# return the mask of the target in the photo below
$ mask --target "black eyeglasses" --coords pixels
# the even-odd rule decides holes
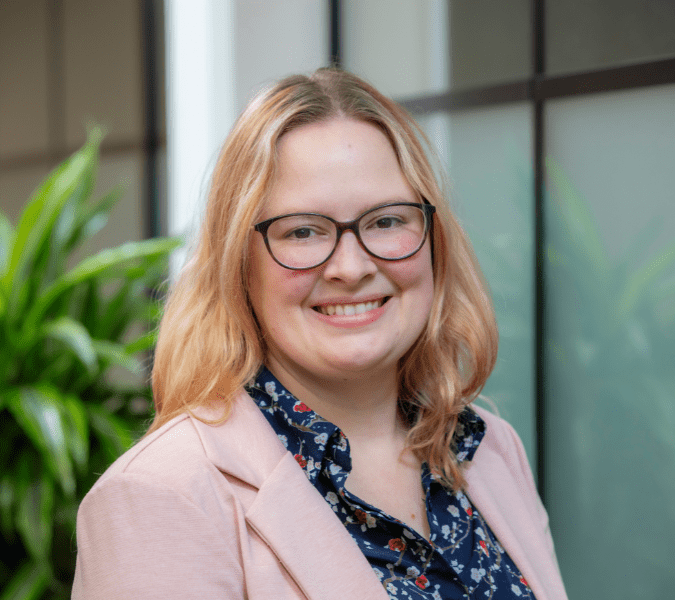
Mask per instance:
[[[435,207],[429,204],[407,203],[392,203],[370,209],[351,222],[339,222],[327,216],[311,213],[296,213],[274,217],[254,225],[254,229],[262,234],[269,253],[276,262],[286,268],[296,270],[310,269],[325,263],[334,253],[342,234],[348,230],[352,231],[365,251],[373,257],[390,261],[402,260],[415,254],[423,245],[431,225]]]

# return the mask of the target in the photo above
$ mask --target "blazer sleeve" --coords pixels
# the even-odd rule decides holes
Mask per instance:
[[[245,595],[239,543],[235,539],[227,540],[222,531],[202,509],[176,490],[137,474],[123,472],[117,473],[98,483],[85,498],[78,513],[77,526],[78,557],[72,595],[73,600],[161,600],[218,599],[243,599]],[[238,534],[234,517],[231,523],[225,523],[233,538]]]

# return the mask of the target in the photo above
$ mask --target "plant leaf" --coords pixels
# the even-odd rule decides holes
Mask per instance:
[[[109,364],[120,366],[133,373],[138,374],[142,372],[142,367],[139,361],[129,353],[124,345],[106,340],[94,340],[93,345],[99,357]]]
[[[75,491],[75,482],[62,415],[60,409],[63,399],[60,393],[50,385],[43,384],[35,387],[23,387],[16,390],[8,397],[8,408],[26,435],[40,452],[45,463],[59,483],[67,496],[73,496]]]
[[[76,304],[80,309],[77,315],[82,323],[88,330],[93,338],[101,336],[98,333],[98,327],[99,321],[98,316],[101,303],[101,295],[98,279],[93,278],[79,286],[78,291],[81,295]]]
[[[90,238],[100,231],[107,223],[109,214],[119,200],[122,194],[122,188],[118,186],[109,192],[104,196],[91,208],[79,217],[78,224],[73,230],[70,237],[65,244],[65,249],[69,251],[85,240]]]
[[[133,439],[124,422],[118,417],[95,405],[87,405],[87,410],[89,414],[91,427],[97,433],[107,452],[111,462],[115,460],[122,454],[132,446]]]
[[[69,347],[85,366],[90,373],[94,373],[98,367],[97,356],[88,331],[81,323],[67,316],[63,316],[44,325],[42,331],[42,337],[46,337],[59,340]]]
[[[13,228],[9,220],[4,213],[0,212],[0,275],[4,275],[8,265],[14,234]]]
[[[0,212],[0,318],[3,316],[7,307],[9,298],[9,289],[6,284],[6,273],[8,268],[10,255],[14,236],[14,231],[11,224],[4,213]]]
[[[168,238],[159,238],[135,242],[129,242],[118,247],[101,251],[95,255],[85,259],[75,267],[55,281],[38,299],[26,317],[25,328],[29,331],[41,320],[53,302],[62,294],[74,286],[80,284],[131,261],[165,255],[182,243],[178,239]]]
[[[3,278],[4,288],[10,291],[9,310],[18,317],[22,308],[30,301],[29,294],[31,287],[36,287],[34,266],[45,259],[45,252],[49,251],[49,241],[56,220],[65,204],[78,187],[89,188],[92,184],[97,161],[98,149],[102,135],[97,128],[91,133],[85,146],[54,170],[48,178],[38,189],[25,208],[15,231],[14,241],[8,268]]]
[[[33,561],[27,561],[12,578],[3,591],[0,600],[37,600],[42,597],[50,582],[51,578],[50,570],[44,565]]]
[[[608,259],[593,216],[587,204],[577,191],[565,173],[553,159],[547,157],[545,161],[548,178],[551,188],[552,195],[557,201],[552,203],[562,219],[570,242],[584,252],[596,272],[603,274],[609,270]]]
[[[0,525],[5,537],[10,537],[14,530],[13,508],[16,501],[16,482],[11,474],[7,473],[0,480]]]
[[[86,468],[88,463],[89,449],[89,428],[87,414],[84,404],[81,399],[74,395],[66,395],[63,399],[63,411],[66,428],[68,431],[67,440],[71,455],[75,463],[83,473]]]
[[[124,330],[130,323],[129,313],[127,307],[130,302],[130,295],[132,291],[137,294],[143,294],[143,288],[135,285],[135,282],[125,278],[123,285],[116,291],[114,295],[106,300],[104,306],[97,324],[97,338],[118,339],[117,335],[113,335],[114,330]]]
[[[650,292],[652,284],[667,271],[675,268],[675,243],[672,243],[656,255],[645,265],[629,277],[623,292],[620,297],[617,304],[617,308],[619,315],[623,320],[635,307],[643,296]]]
[[[154,330],[140,336],[126,345],[124,350],[129,354],[134,354],[152,349],[156,345],[158,332],[155,328]]]
[[[51,549],[53,526],[54,487],[53,480],[48,476],[32,473],[30,465],[20,465],[22,481],[17,496],[16,524],[19,532],[30,555],[41,562],[46,562]],[[21,457],[30,461],[29,455],[25,454]]]

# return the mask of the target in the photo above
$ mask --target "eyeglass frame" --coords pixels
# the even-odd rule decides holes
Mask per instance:
[[[366,211],[352,221],[340,222],[326,215],[315,213],[306,213],[302,212],[280,215],[255,224],[252,229],[262,234],[268,252],[275,262],[286,269],[302,271],[316,268],[324,264],[332,257],[336,250],[342,235],[346,231],[352,231],[360,245],[369,255],[377,259],[393,262],[405,259],[415,255],[423,247],[432,225],[436,208],[425,200],[423,203],[397,202],[376,206]],[[267,233],[270,226],[276,221],[285,218],[295,216],[307,216],[322,217],[333,223],[336,228],[336,237],[333,249],[323,261],[308,267],[291,267],[282,263],[275,256],[271,249]],[[360,235],[358,226],[361,219],[370,213],[390,206],[413,206],[423,211],[425,219],[425,230],[420,245],[412,252],[401,257],[393,258],[381,257],[371,251],[367,248]]]

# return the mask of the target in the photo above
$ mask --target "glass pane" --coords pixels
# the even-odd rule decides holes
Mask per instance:
[[[557,74],[592,70],[657,59],[675,55],[675,3],[671,0],[551,0],[546,3],[546,66],[548,74]]]
[[[551,102],[546,109],[547,169],[546,227],[547,236],[546,311],[546,497],[561,567],[570,598],[652,599],[671,597],[675,582],[675,334],[675,138],[675,85]]]
[[[456,89],[480,87],[529,78],[532,71],[531,50],[531,0],[483,0],[479,2],[475,0],[454,0],[450,2],[451,77],[452,87]]]
[[[241,111],[259,90],[280,78],[297,73],[310,73],[316,69],[326,65],[329,58],[328,2],[307,0],[284,0],[280,2],[265,0],[234,0],[234,29],[236,66],[234,86],[236,93],[237,109]],[[219,0],[215,0],[214,5],[226,4]]]
[[[343,61],[345,68],[365,78],[386,95],[401,98],[446,89],[449,83],[448,0],[398,0],[394,2],[387,0],[348,0],[342,3]]]
[[[451,115],[435,114],[419,120],[449,171],[452,205],[472,241],[479,261],[490,286],[496,310],[500,334],[500,347],[496,369],[485,387],[484,395],[493,400],[502,416],[512,423],[523,440],[531,465],[535,467],[534,373],[533,236],[531,108],[525,104],[458,112]]]

